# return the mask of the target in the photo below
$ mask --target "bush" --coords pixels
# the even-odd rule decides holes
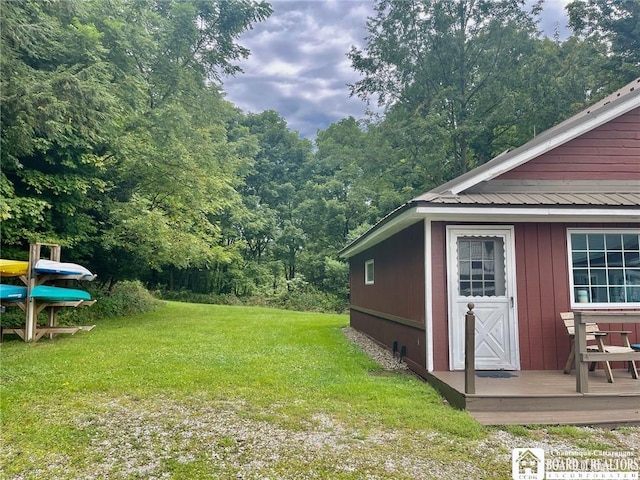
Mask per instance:
[[[197,293],[184,289],[176,291],[171,291],[160,289],[153,292],[157,297],[166,300],[193,303],[225,305],[243,305],[244,303],[239,297],[229,294],[207,294]]]
[[[322,292],[312,288],[307,291],[299,292],[289,291],[274,297],[268,298],[268,305],[276,307],[291,310],[320,312],[329,313],[344,313],[348,307],[345,301],[333,294]]]
[[[14,327],[19,328],[24,327],[25,323],[25,312],[16,306],[7,306],[5,313],[1,313],[0,324],[5,328]]]
[[[309,311],[331,313],[344,313],[348,307],[348,302],[344,299],[337,295],[320,291],[311,285],[300,276],[288,282],[286,288],[282,287],[273,293],[265,293],[239,297],[234,295],[199,294],[186,290],[172,291],[158,290],[153,293],[163,299],[168,300],[195,303],[226,305],[262,306],[301,311]]]
[[[156,298],[138,281],[122,281],[115,284],[111,290],[90,283],[84,289],[90,292],[93,299],[97,300],[93,306],[86,308],[82,307],[77,309],[65,309],[61,311],[58,317],[60,323],[77,325],[99,319],[126,316],[152,311],[162,303]]]

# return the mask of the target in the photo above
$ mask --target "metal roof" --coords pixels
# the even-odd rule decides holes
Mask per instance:
[[[637,208],[640,203],[640,193],[635,193],[471,193],[473,194],[447,195],[434,195],[430,198],[419,198],[415,201],[424,201],[435,204],[495,205],[547,205],[568,206],[577,205],[611,207],[629,206]]]

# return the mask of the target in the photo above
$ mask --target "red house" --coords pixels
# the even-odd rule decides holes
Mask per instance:
[[[469,302],[476,304],[476,369],[481,370],[562,370],[571,346],[559,313],[579,309],[640,310],[640,78],[609,97],[541,134],[515,150],[504,153],[485,164],[402,205],[340,252],[350,263],[351,325],[389,348],[404,349],[404,358],[412,369],[423,376],[435,371],[452,371],[464,369],[464,316]],[[631,342],[640,343],[640,324],[609,325],[610,329],[632,330]]]

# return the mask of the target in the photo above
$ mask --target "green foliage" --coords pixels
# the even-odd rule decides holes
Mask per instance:
[[[223,1],[111,2],[65,0],[61,2],[10,2],[3,4],[2,29],[2,171],[0,177],[3,250],[12,245],[24,248],[32,240],[55,242],[71,248],[76,260],[88,263],[108,281],[143,278],[153,272],[226,267],[237,261],[237,248],[225,243],[221,235],[220,214],[242,202],[236,190],[251,166],[258,147],[253,134],[239,124],[241,113],[223,99],[215,80],[240,71],[234,62],[248,56],[249,52],[236,41],[253,22],[267,19],[272,9],[266,2]]]
[[[89,240],[98,228],[91,212],[97,206],[95,194],[103,192],[106,186],[103,176],[106,170],[106,146],[121,118],[121,110],[111,83],[113,68],[105,58],[106,52],[100,42],[101,36],[92,23],[89,5],[68,1],[64,2],[3,2],[1,33],[2,55],[0,66],[3,87],[0,95],[3,106],[1,145],[3,242],[9,245],[24,244],[25,240],[48,239],[71,245]]]
[[[180,290],[170,290],[162,289],[153,292],[156,296],[165,300],[189,303],[223,305],[246,305],[242,298],[233,295],[207,294],[200,293],[196,293],[191,290],[184,289]]]
[[[88,291],[96,302],[90,307],[58,309],[57,319],[59,325],[89,325],[103,319],[114,318],[139,314],[153,311],[161,305],[161,301],[155,297],[138,281],[121,281],[109,288],[96,282],[88,283],[84,282],[76,287]],[[24,327],[25,321],[25,313],[17,307],[9,308],[2,315],[1,321],[3,326]],[[38,321],[41,325],[45,325],[48,319],[46,310],[40,313]]]
[[[129,316],[152,311],[160,306],[161,302],[156,298],[138,281],[122,281],[117,283],[110,289],[99,285],[83,286],[85,290],[89,291],[96,303],[89,308],[67,309],[62,310],[59,315],[60,322],[75,325],[91,323],[101,319]]]
[[[113,59],[131,57],[131,48],[136,62],[128,66],[135,84],[142,86],[137,110],[126,120],[125,132],[113,145],[119,165],[112,192],[111,228],[104,236],[105,255],[121,251],[140,262],[141,269],[159,271],[165,268],[201,268],[216,263],[228,263],[233,255],[218,245],[221,231],[216,217],[228,207],[240,201],[234,187],[242,182],[238,174],[251,164],[255,147],[246,139],[248,131],[230,126],[239,115],[222,97],[217,87],[206,84],[212,77],[217,78],[219,73],[231,74],[238,69],[230,62],[249,55],[247,51],[233,42],[252,21],[265,18],[270,12],[268,5],[239,2],[164,2],[145,9],[139,4],[122,4],[127,14],[149,27],[144,31],[106,22],[104,28],[108,31]]]
[[[257,137],[259,147],[253,167],[245,178],[245,184],[239,190],[244,200],[240,215],[251,220],[261,218],[258,222],[253,221],[241,224],[234,233],[244,241],[247,248],[247,258],[258,261],[276,261],[282,264],[285,278],[289,280],[296,276],[299,252],[303,249],[306,243],[305,231],[301,227],[301,215],[297,206],[301,200],[300,191],[306,180],[304,176],[304,166],[312,160],[312,145],[310,141],[300,138],[298,133],[289,131],[285,120],[273,111],[266,111],[260,114],[249,114],[243,122],[250,132]]]
[[[351,93],[369,101],[375,99],[386,108],[385,117],[370,129],[378,139],[378,151],[385,152],[369,161],[369,181],[382,181],[383,191],[399,193],[402,202],[487,161],[506,150],[515,148],[594,101],[605,91],[609,92],[625,83],[626,76],[620,76],[620,68],[613,69],[603,42],[586,42],[575,36],[564,42],[541,37],[536,26],[541,5],[535,4],[529,12],[524,9],[523,2],[512,0],[468,2],[464,1],[417,0],[409,1],[379,0],[376,5],[376,14],[367,25],[369,35],[366,47],[362,51],[354,47],[349,54],[353,66],[364,77],[351,86]],[[638,1],[626,2],[619,27],[628,31]],[[595,19],[589,15],[598,28],[610,28],[602,16]],[[400,199],[392,197],[383,203],[398,205]],[[588,9],[592,14],[593,5],[608,3],[592,0]]]
[[[122,281],[114,285],[109,291],[103,291],[103,295],[95,294],[99,302],[94,305],[97,318],[104,318],[120,316],[125,316],[148,312],[158,308],[160,304],[139,281]]]
[[[525,55],[536,34],[534,14],[523,11],[521,2],[513,0],[471,2],[430,0],[408,1],[380,0],[376,6],[376,16],[366,25],[370,35],[364,52],[353,47],[349,55],[354,68],[365,77],[351,87],[352,93],[367,99],[376,95],[380,103],[392,110],[400,110],[399,115],[407,122],[402,129],[404,156],[413,165],[423,157],[423,153],[411,151],[414,145],[422,146],[422,152],[430,150],[430,146],[442,145],[436,163],[449,179],[474,167],[476,159],[470,146],[476,136],[484,131],[487,117],[502,115],[505,105],[498,92],[513,87],[513,72],[518,66],[512,59]],[[420,122],[414,130],[414,121]]]
[[[274,290],[253,288],[250,292],[240,296],[235,294],[211,294],[195,293],[191,290],[184,289],[177,291],[163,289],[153,292],[159,297],[166,300],[205,304],[254,306],[279,308],[303,312],[344,313],[348,308],[348,299],[343,288],[338,295],[329,290],[321,290],[306,282],[300,274],[291,281],[287,281],[285,287],[279,287]],[[344,278],[344,266],[340,275]],[[251,277],[252,282],[256,277]]]
[[[640,69],[640,0],[574,0],[566,6],[569,16],[569,25],[575,33],[601,47],[606,48],[609,53],[609,68],[624,76],[618,80],[623,84],[636,78]]]
[[[25,312],[24,312],[16,306],[9,306],[5,311],[5,313],[0,314],[0,322],[3,327],[24,327],[25,323]]]
[[[282,308],[290,310],[331,313],[343,313],[348,309],[348,304],[343,297],[324,291],[320,291],[312,287],[308,287],[301,291],[286,291],[272,298],[267,297],[266,305],[278,308]]]
[[[347,262],[335,260],[334,258],[328,257],[324,257],[324,273],[322,281],[323,291],[332,292],[345,299],[348,299],[349,287],[349,266]]]

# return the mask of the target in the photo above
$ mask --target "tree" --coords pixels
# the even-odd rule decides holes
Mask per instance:
[[[460,174],[475,166],[478,160],[472,148],[476,136],[483,133],[487,118],[500,117],[509,105],[500,95],[512,80],[518,59],[527,53],[537,34],[535,20],[539,5],[530,13],[523,10],[524,1],[512,0],[489,1],[395,0],[379,0],[376,6],[376,16],[369,19],[367,26],[370,35],[364,51],[353,47],[349,54],[353,66],[364,78],[351,86],[351,93],[368,101],[377,95],[379,103],[387,108],[387,115],[394,114],[406,119],[406,145],[433,145],[445,146],[437,162],[447,178]],[[420,123],[420,131],[411,128],[415,122]]]
[[[349,117],[329,126],[325,131],[319,131],[316,140],[316,153],[304,167],[305,181],[300,193],[300,202],[296,211],[306,238],[304,251],[300,255],[299,270],[313,285],[324,290],[330,290],[335,283],[327,281],[327,275],[337,271],[343,273],[343,270],[333,268],[337,251],[343,247],[351,230],[368,221],[373,221],[375,208],[372,204],[375,194],[372,187],[364,182],[362,166],[367,159],[367,134],[353,117]]]
[[[249,114],[244,123],[251,133],[257,137],[259,148],[253,167],[245,178],[245,184],[240,190],[246,208],[262,218],[260,229],[245,224],[243,233],[248,246],[255,246],[254,251],[260,253],[258,260],[267,262],[276,261],[282,264],[287,281],[293,279],[296,273],[298,256],[304,247],[306,239],[300,225],[300,218],[297,213],[300,191],[304,181],[302,169],[312,156],[312,145],[309,140],[301,139],[298,133],[289,130],[285,120],[273,111],[266,111],[259,114]],[[267,255],[263,255],[268,245],[272,245]]]
[[[219,243],[220,231],[218,215],[229,205],[240,200],[235,189],[241,182],[241,174],[251,162],[252,151],[241,148],[249,132],[235,133],[235,141],[229,141],[228,130],[232,119],[239,120],[239,115],[229,103],[223,100],[218,87],[210,81],[219,79],[221,74],[233,74],[240,70],[232,62],[248,55],[248,51],[236,43],[237,38],[252,22],[264,19],[272,12],[267,3],[216,1],[149,1],[145,2],[117,2],[120,16],[102,15],[100,25],[113,63],[119,66],[125,84],[134,88],[123,90],[123,101],[134,101],[136,107],[123,124],[123,133],[111,145],[119,164],[113,183],[114,211],[134,213],[141,201],[146,207],[140,211],[154,212],[141,223],[138,218],[114,217],[110,231],[105,237],[105,247],[153,253],[153,257],[141,257],[147,267],[176,269],[201,268],[228,259]],[[131,229],[140,227],[143,233],[150,221],[167,234],[153,236],[139,235]],[[151,242],[157,244],[150,252],[141,242]]]
[[[112,87],[113,67],[107,60],[100,33],[91,21],[91,10],[88,4],[68,1],[64,2],[3,2],[0,28],[2,52],[0,71],[2,83],[1,187],[2,243],[23,248],[28,241],[47,240],[75,246],[90,241],[98,229],[93,213],[101,207],[99,198],[107,186],[103,176],[109,166],[109,144],[122,117],[122,111]]]
[[[220,239],[219,213],[238,200],[236,189],[253,158],[249,131],[233,127],[241,114],[228,102],[224,101],[216,83],[222,76],[239,72],[235,61],[249,54],[236,40],[253,22],[262,20],[272,12],[266,2],[197,0],[191,1],[62,1],[3,2],[2,24],[2,171],[0,185],[2,193],[3,245],[20,245],[38,239],[75,246],[74,251],[100,262],[100,270],[117,276],[136,275],[148,269],[185,269],[229,261]]]
[[[619,86],[619,74],[609,68],[609,60],[602,47],[574,36],[562,41],[545,38],[536,41],[530,53],[521,59],[518,71],[513,73],[520,88],[500,93],[510,105],[510,109],[505,109],[501,117],[488,119],[486,126],[487,134],[477,136],[474,151],[486,161],[503,152],[523,144],[536,135],[568,118]]]
[[[364,181],[364,167],[369,157],[367,141],[367,133],[352,116],[333,124],[323,131],[319,131],[316,140],[317,151],[305,170],[306,181],[304,186],[302,207],[303,213],[303,225],[315,244],[330,250],[334,250],[341,247],[352,229],[364,222],[371,222],[377,215],[372,211],[375,194],[372,185]]]
[[[594,43],[604,46],[610,54],[612,63],[611,68],[624,75],[619,81],[621,85],[636,78],[640,71],[640,0],[575,0],[566,6],[569,16],[569,26],[576,34]]]

